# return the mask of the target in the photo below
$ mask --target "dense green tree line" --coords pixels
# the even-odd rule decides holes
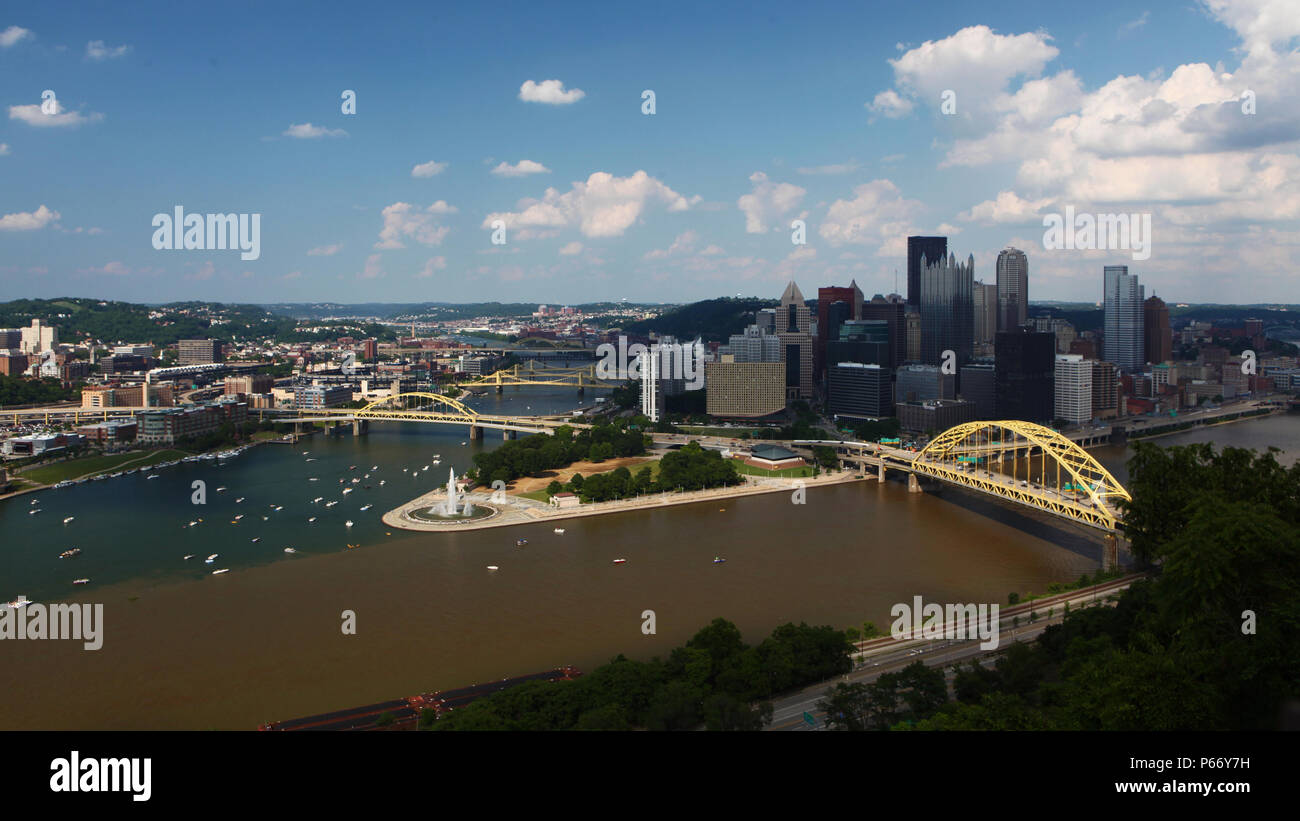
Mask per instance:
[[[889,699],[866,688],[828,690],[828,704],[846,717],[833,722],[843,728],[1151,730],[1271,729],[1279,727],[1284,704],[1300,696],[1300,463],[1284,469],[1272,454],[1202,444],[1168,448],[1139,443],[1129,466],[1132,503],[1125,505],[1125,528],[1136,556],[1153,570],[1153,579],[1140,581],[1121,595],[1115,607],[1096,607],[1070,612],[1063,624],[1049,627],[1035,644],[1012,644],[991,670],[972,665],[955,676],[956,701],[937,707],[929,699],[914,709],[890,712],[877,706]]]
[[[738,484],[742,479],[731,463],[723,458],[719,452],[703,449],[694,441],[679,450],[666,454],[660,462],[660,474],[656,479],[649,465],[643,466],[634,475],[627,467],[620,467],[610,472],[585,477],[576,473],[568,483],[551,482],[547,489],[551,496],[564,490],[578,494],[584,503],[609,501],[645,494],[652,494],[677,490],[697,490]]]
[[[771,704],[752,705],[785,691],[847,672],[851,668],[849,644],[843,633],[826,626],[783,624],[757,646],[746,646],[737,627],[724,619],[717,619],[663,659],[640,662],[619,657],[572,682],[528,682],[481,699],[434,722],[424,719],[421,725],[438,730],[624,730],[644,728],[654,730],[758,730],[771,722]]]
[[[27,404],[41,404],[65,401],[76,398],[79,394],[79,387],[63,388],[59,379],[50,378],[31,379],[0,374],[0,406]]]
[[[497,449],[475,455],[476,475],[480,482],[511,481],[521,476],[532,475],[567,466],[576,461],[601,461],[611,458],[642,455],[645,451],[644,436],[640,432],[622,429],[612,425],[601,425],[576,433],[572,427],[563,424],[551,434],[537,434],[521,439],[507,442]]]

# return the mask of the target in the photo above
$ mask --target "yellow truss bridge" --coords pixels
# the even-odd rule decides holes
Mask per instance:
[[[472,437],[481,438],[483,430],[487,428],[503,430],[508,437],[518,432],[533,433],[546,432],[562,425],[568,425],[575,428],[588,428],[588,424],[573,422],[562,416],[506,416],[482,414],[454,398],[427,392],[407,392],[373,401],[361,408],[300,409],[289,411],[270,409],[255,411],[261,416],[278,417],[284,421],[307,422],[363,422],[371,420],[452,424],[463,424],[469,426]]]
[[[909,460],[912,472],[974,489],[1108,531],[1116,531],[1122,522],[1118,501],[1132,501],[1129,492],[1081,446],[1048,427],[1021,421],[987,421],[960,424],[943,432]]]
[[[508,369],[499,370],[487,375],[455,383],[462,388],[493,387],[499,391],[506,387],[545,386],[568,387],[583,391],[587,389],[614,389],[622,386],[621,382],[601,378],[596,375],[596,364],[580,367],[554,367],[531,360],[526,364],[518,364]]]

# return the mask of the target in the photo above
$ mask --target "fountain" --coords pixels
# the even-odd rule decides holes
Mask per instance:
[[[422,510],[412,510],[409,515],[413,518],[426,521],[464,521],[478,519],[495,514],[496,510],[486,505],[475,506],[463,493],[458,492],[454,468],[449,468],[449,477],[446,487],[446,494],[442,501]]]

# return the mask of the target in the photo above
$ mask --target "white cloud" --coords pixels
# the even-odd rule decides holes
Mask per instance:
[[[559,255],[570,256],[579,254],[584,248],[583,244],[577,241],[573,241],[565,245],[559,249]]]
[[[87,42],[86,52],[85,57],[89,59],[98,61],[115,58],[123,56],[129,52],[131,47],[128,45],[124,45],[113,47],[106,46],[104,41],[100,40]]]
[[[58,221],[60,217],[59,212],[50,210],[42,203],[35,212],[18,212],[0,217],[0,231],[21,231],[38,230]]]
[[[293,124],[281,134],[284,136],[301,139],[314,139],[322,137],[343,137],[348,135],[344,129],[332,129],[322,126],[317,126],[309,123]]]
[[[912,111],[914,104],[909,100],[904,98],[891,88],[878,93],[866,107],[874,113],[893,119],[904,117]]]
[[[521,85],[518,98],[523,101],[550,104],[570,104],[576,102],[585,96],[585,92],[576,88],[569,90],[565,90],[563,82],[555,78],[537,83],[531,80],[526,81]]]
[[[878,179],[853,188],[854,198],[850,200],[837,200],[830,205],[825,218],[818,228],[819,235],[833,245],[850,244],[879,244],[883,253],[892,249],[909,233],[914,215],[922,209],[920,202],[903,198],[900,191],[889,179]]]
[[[92,122],[96,122],[103,119],[103,115],[99,113],[93,113],[86,115],[76,112],[68,111],[57,98],[53,99],[53,113],[45,113],[40,104],[10,106],[8,110],[10,119],[18,120],[32,126],[39,127],[73,127]]]
[[[1032,201],[1023,199],[1011,191],[1007,190],[999,193],[995,200],[982,202],[959,214],[958,219],[977,222],[987,225],[992,224],[1024,223],[1038,220],[1040,212],[1053,203],[1050,198]]]
[[[502,220],[515,238],[530,239],[555,236],[563,229],[576,227],[588,238],[619,236],[639,220],[647,207],[655,203],[661,204],[670,212],[685,211],[700,200],[698,196],[688,199],[641,170],[628,177],[616,177],[606,172],[593,172],[585,182],[574,182],[569,192],[561,193],[556,188],[548,188],[541,199],[526,198],[517,202],[517,211],[489,213],[483,221],[482,227],[489,230],[495,220]]]
[[[1118,33],[1120,37],[1131,33],[1144,26],[1147,22],[1150,15],[1150,11],[1143,11],[1140,17],[1121,26]]]
[[[504,177],[520,177],[534,174],[551,173],[550,169],[539,163],[525,159],[513,166],[503,161],[490,171],[494,175]]]
[[[340,251],[344,246],[340,243],[316,247],[309,250],[306,255],[313,256],[332,256]]]
[[[87,274],[94,274],[116,276],[125,276],[131,274],[131,269],[119,261],[111,261],[102,266],[88,268],[78,269],[78,273]]]
[[[0,32],[0,48],[8,48],[25,39],[34,39],[34,35],[30,30],[14,25],[12,25]]]
[[[412,169],[411,174],[412,178],[430,178],[440,173],[447,168],[449,163],[445,162],[430,161],[425,163],[415,165]]]
[[[693,230],[689,230],[676,237],[674,241],[668,249],[659,249],[653,250],[644,255],[644,259],[648,260],[665,258],[670,256],[690,252],[698,240],[698,233]]]
[[[8,144],[4,143],[0,143],[0,156],[9,155],[10,151]]]
[[[746,233],[762,233],[767,231],[775,220],[795,208],[806,193],[805,189],[788,183],[771,183],[764,172],[759,171],[752,174],[749,178],[753,185],[751,193],[741,196],[736,203],[746,216]]]
[[[445,256],[436,256],[427,260],[421,271],[417,274],[417,278],[425,278],[432,277],[435,272],[446,269],[447,263]]]
[[[381,256],[379,253],[368,256],[363,271],[357,276],[362,279],[374,279],[383,277],[385,274],[381,266]]]
[[[439,245],[450,231],[449,227],[437,224],[437,216],[456,213],[457,209],[449,205],[445,201],[439,200],[423,211],[417,210],[415,206],[402,201],[383,208],[384,226],[374,247],[382,249],[398,249],[406,247],[401,240],[404,236],[424,245]]]
[[[849,163],[833,164],[809,167],[801,167],[797,169],[799,174],[808,175],[840,175],[855,172],[859,167],[858,162],[851,162]]]

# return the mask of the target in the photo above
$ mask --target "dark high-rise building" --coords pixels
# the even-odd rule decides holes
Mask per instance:
[[[1028,262],[1026,254],[1019,249],[1008,247],[999,253],[996,266],[997,301],[998,305],[997,331],[1013,330],[1024,324],[1027,319]]]
[[[921,271],[921,360],[924,364],[939,365],[946,350],[954,351],[959,365],[970,359],[973,346],[973,254],[966,263],[958,263],[952,255],[935,260],[925,257]]]
[[[1144,354],[1146,363],[1160,364],[1172,359],[1172,332],[1170,324],[1170,313],[1166,303],[1154,294],[1143,303],[1144,315]]]
[[[1056,351],[1055,335],[1051,333],[1039,333],[1025,327],[1011,331],[998,333],[995,342],[995,373],[997,417],[1006,420],[1017,420],[1042,423],[1052,421],[1055,411],[1055,395],[1054,374]]]
[[[816,359],[814,366],[819,379],[825,376],[827,344],[839,338],[839,329],[842,323],[858,318],[851,301],[839,298],[827,305],[826,300],[832,297],[826,292],[833,289],[822,288],[819,292],[818,308],[819,316],[816,341]]]
[[[921,305],[921,259],[923,257],[932,262],[948,256],[947,237],[912,236],[907,238],[908,251],[907,268],[907,304],[918,307]]]
[[[894,415],[892,385],[890,371],[877,365],[846,362],[828,364],[828,388],[827,409],[832,415],[865,418],[879,418]]]
[[[891,347],[887,322],[882,320],[850,320],[839,326],[839,338],[827,343],[827,354],[826,365],[828,369],[839,363],[848,362],[863,364],[876,364],[887,369],[892,377]]]
[[[861,310],[861,319],[871,321],[883,321],[887,323],[888,335],[891,351],[889,368],[893,369],[902,364],[906,359],[907,344],[905,314],[905,301],[891,301],[878,294],[869,301],[863,304]]]
[[[975,420],[997,419],[996,388],[996,377],[995,366],[991,364],[968,364],[961,367],[959,373],[959,398],[976,404]]]

